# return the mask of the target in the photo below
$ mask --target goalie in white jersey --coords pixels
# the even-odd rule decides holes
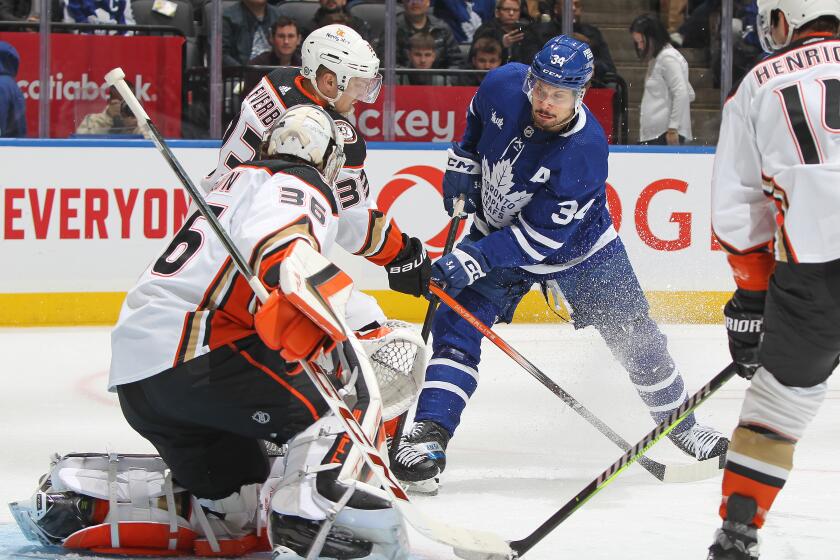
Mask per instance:
[[[720,514],[724,521],[709,551],[709,560],[752,560],[758,558],[758,531],[792,468],[793,450],[825,397],[826,382],[840,359],[840,104],[840,41],[837,37],[840,12],[839,0],[758,0],[758,28],[763,47],[773,54],[756,65],[725,104],[715,160],[712,190],[713,227],[733,269],[737,290],[724,309],[730,349],[739,374],[752,380],[728,452]]]
[[[113,334],[109,383],[129,424],[154,445],[162,459],[67,457],[56,463],[29,509],[17,507],[15,515],[27,534],[47,543],[127,554],[180,552],[231,556],[260,549],[257,486],[262,485],[262,502],[268,510],[269,536],[276,553],[287,557],[372,558],[387,560],[404,559],[406,544],[402,519],[374,488],[359,480],[358,458],[348,459],[352,444],[307,375],[301,373],[300,360],[313,361],[355,392],[359,417],[382,433],[380,406],[365,406],[367,386],[350,378],[330,334],[311,320],[278,287],[280,270],[288,253],[299,259],[301,243],[324,253],[335,243],[339,228],[338,205],[333,185],[344,158],[342,137],[327,112],[316,106],[296,106],[285,112],[268,134],[259,160],[244,163],[222,176],[205,199],[227,233],[272,296],[261,306],[223,245],[199,213],[191,215],[160,256],[146,270],[128,294]],[[288,453],[270,465],[262,441],[288,446]],[[334,275],[327,284],[350,280],[333,266]],[[356,486],[348,498],[346,481]],[[173,478],[163,475],[168,465]]]

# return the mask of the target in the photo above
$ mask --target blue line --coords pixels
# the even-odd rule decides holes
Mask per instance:
[[[142,139],[107,139],[103,138],[89,139],[74,138],[70,139],[27,139],[0,139],[0,147],[55,147],[78,148],[141,148],[154,146],[151,141]],[[715,146],[650,146],[628,145],[610,145],[610,153],[714,154]],[[445,150],[451,145],[447,142],[367,142],[368,149],[375,150],[405,150],[414,151],[427,150],[440,151]],[[170,147],[180,149],[217,149],[222,145],[220,140],[184,140],[174,139],[166,141]]]

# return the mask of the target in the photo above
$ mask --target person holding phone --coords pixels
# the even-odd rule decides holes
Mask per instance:
[[[524,38],[528,23],[521,19],[521,6],[518,0],[497,0],[494,19],[486,22],[477,29],[473,38],[473,44],[479,39],[486,37],[493,37],[503,45],[502,61],[519,60],[520,43]]]

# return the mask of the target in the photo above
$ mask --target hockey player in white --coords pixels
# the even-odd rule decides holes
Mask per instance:
[[[193,214],[128,294],[113,334],[109,388],[116,391],[127,422],[156,447],[161,458],[122,456],[66,457],[55,463],[29,508],[18,507],[14,514],[27,535],[47,543],[119,554],[162,554],[173,551],[212,555],[237,555],[261,548],[258,487],[263,484],[262,501],[268,512],[269,535],[275,554],[284,558],[323,557],[393,560],[405,557],[406,543],[402,519],[375,489],[358,480],[359,466],[346,459],[352,447],[339,422],[298,363],[313,360],[335,375],[337,384],[350,383],[329,333],[304,314],[278,287],[280,271],[296,244],[307,244],[324,253],[335,243],[340,228],[334,183],[344,159],[342,136],[324,109],[310,105],[289,108],[270,130],[258,160],[243,163],[220,178],[205,200],[272,296],[260,306],[246,280],[233,266],[229,255],[200,214]],[[261,440],[289,446],[286,456],[270,463]],[[356,489],[345,504],[346,483],[349,479]]]
[[[340,216],[337,238],[339,245],[349,253],[361,256],[373,263],[384,267],[388,274],[390,289],[416,296],[425,292],[430,272],[430,264],[422,242],[401,232],[396,223],[377,210],[369,195],[368,177],[365,170],[366,142],[350,118],[357,103],[374,103],[380,92],[379,60],[372,48],[355,30],[343,25],[329,25],[312,31],[301,44],[302,66],[299,70],[292,68],[278,68],[263,78],[246,97],[239,114],[225,132],[217,166],[201,183],[208,190],[222,174],[255,154],[262,136],[289,106],[309,104],[324,107],[334,120],[344,139],[346,160],[335,182]],[[381,369],[381,362],[373,355],[391,335],[406,340],[419,337],[407,325],[388,320],[373,297],[354,289],[347,307],[347,321],[359,336],[375,367]],[[425,356],[425,346],[420,344],[411,351],[418,356]],[[417,374],[422,376],[423,359],[416,362]],[[395,422],[385,424],[390,436],[394,430]]]
[[[826,382],[840,359],[840,195],[840,41],[837,37],[840,14],[839,0],[758,0],[758,24],[762,47],[772,55],[755,65],[725,104],[714,166],[712,193],[713,228],[726,252],[738,288],[724,310],[730,349],[739,374],[751,381],[731,443],[724,473],[720,514],[724,522],[708,552],[708,560],[754,560],[758,558],[758,533],[775,499],[790,474],[795,446],[826,396]]]

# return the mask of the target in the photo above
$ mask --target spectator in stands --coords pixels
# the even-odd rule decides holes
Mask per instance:
[[[249,65],[270,66],[301,66],[300,46],[302,41],[302,36],[298,24],[290,18],[281,15],[272,25],[270,29],[271,33],[270,40],[271,49],[249,60]]]
[[[113,85],[109,90],[109,97],[106,107],[102,112],[89,114],[83,118],[76,131],[76,135],[110,135],[121,134],[142,135],[143,131],[138,125],[138,121]],[[134,85],[128,82],[129,87],[134,91]]]
[[[455,39],[460,43],[471,43],[475,32],[484,21],[488,21],[493,18],[495,6],[495,0],[435,0],[434,15],[449,25]]]
[[[506,62],[510,60],[521,60],[520,49],[527,23],[521,20],[521,5],[519,0],[497,0],[494,19],[485,22],[474,32],[473,41],[488,36],[493,37],[503,45],[502,59]]]
[[[643,14],[634,20],[629,28],[639,58],[648,65],[640,111],[640,143],[652,145],[677,145],[692,140],[690,104],[694,99],[694,92],[689,80],[688,64],[683,56],[670,43],[666,28],[655,15]]]
[[[611,74],[616,74],[616,69],[610,53],[609,48],[599,29],[595,26],[581,21],[582,13],[581,0],[573,0],[573,32],[578,33],[585,36],[595,59],[593,82],[602,82]],[[525,36],[520,47],[517,61],[530,64],[536,54],[548,40],[555,36],[562,34],[562,22],[563,0],[555,0],[552,5],[553,20],[529,26],[525,31]]]
[[[66,0],[64,21],[70,23],[112,24],[131,25],[135,24],[129,0]]]
[[[25,113],[25,102],[16,80],[20,59],[17,50],[8,42],[0,41],[0,137],[6,138],[25,137],[27,132]]]
[[[268,39],[271,35],[271,27],[281,16],[279,9],[275,6],[268,4],[266,0],[242,0],[224,10],[222,16],[222,53],[224,66],[236,66],[247,65],[250,60],[263,53],[272,49]]]
[[[306,35],[318,28],[335,23],[342,23],[350,27],[359,33],[365,41],[370,41],[370,29],[367,23],[362,19],[352,16],[346,9],[347,0],[318,0],[321,6],[315,13],[306,30]],[[340,14],[346,18],[336,18]]]
[[[405,9],[403,15],[396,20],[396,41],[397,45],[396,60],[398,66],[406,67],[409,63],[409,38],[418,33],[425,33],[431,35],[435,42],[435,68],[451,68],[460,66],[462,62],[461,52],[448,26],[444,23],[428,13],[430,8],[430,0],[405,0]],[[384,34],[379,39],[377,43],[381,60],[383,58]]]
[[[408,50],[409,68],[415,69],[430,70],[435,68],[436,56],[436,49],[435,38],[429,33],[422,32],[416,33],[409,38],[409,48]],[[445,78],[439,74],[430,72],[406,74],[400,75],[400,83],[404,85],[431,85],[440,86],[445,85]]]
[[[502,54],[503,48],[501,43],[493,37],[484,37],[477,40],[472,44],[469,56],[469,62],[463,69],[488,71],[499,67],[502,63]],[[484,74],[471,74],[458,75],[453,81],[453,85],[464,86],[479,86],[484,77]]]
[[[38,2],[32,3],[31,0],[0,0],[0,21],[38,21],[38,16],[37,11],[34,13],[32,12],[38,8]]]

